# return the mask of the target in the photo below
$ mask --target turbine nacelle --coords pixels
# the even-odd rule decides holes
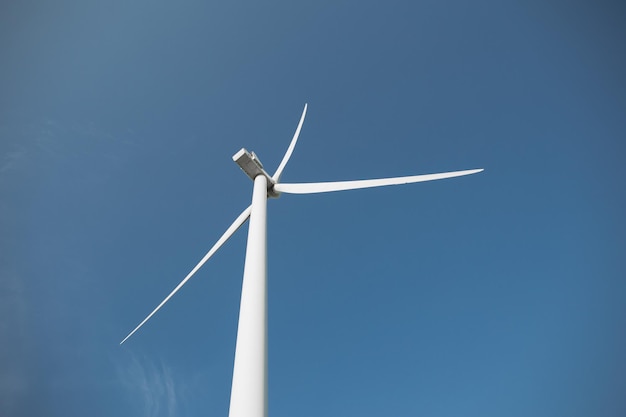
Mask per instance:
[[[276,182],[265,170],[262,164],[254,152],[250,152],[243,148],[235,154],[232,158],[253,182],[258,175],[263,175],[267,180],[267,187],[268,197],[277,198],[281,195],[273,189]]]

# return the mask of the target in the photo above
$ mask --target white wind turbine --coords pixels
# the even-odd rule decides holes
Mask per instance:
[[[281,175],[295,147],[307,110],[306,103],[299,123],[288,149],[275,173],[271,176],[266,172],[255,154],[242,149],[234,155],[233,159],[254,182],[252,202],[237,218],[201,260],[161,303],[129,334],[119,343],[122,344],[149,320],[204,264],[246,221],[250,218],[243,280],[230,402],[229,417],[267,417],[267,304],[266,233],[266,209],[268,197],[277,198],[281,193],[296,194],[309,194],[421,182],[468,175],[484,171],[477,169],[431,174],[379,179],[331,182],[286,184],[280,182]]]

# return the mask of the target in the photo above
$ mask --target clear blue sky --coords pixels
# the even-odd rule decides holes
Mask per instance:
[[[422,184],[310,196],[285,195],[268,203],[270,416],[520,416],[626,416],[626,142],[626,9],[620,1],[328,2],[74,1],[3,2],[0,11],[0,415],[13,417],[136,416],[227,416],[246,234],[242,229],[160,313],[122,347],[117,344],[187,273],[251,199],[252,184],[230,158],[242,146],[255,151],[272,172],[288,146],[305,101],[310,107],[298,146],[282,177],[285,182],[359,179],[485,167],[479,175]]]

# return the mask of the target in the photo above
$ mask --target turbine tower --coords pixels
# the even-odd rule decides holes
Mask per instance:
[[[390,178],[350,181],[286,184],[280,182],[281,175],[295,147],[306,115],[307,105],[305,104],[299,123],[285,155],[275,173],[271,177],[265,170],[255,154],[242,149],[234,155],[233,159],[254,182],[251,205],[242,212],[201,260],[158,306],[130,333],[122,340],[121,345],[140,328],[179,290],[249,218],[250,222],[248,234],[235,354],[229,413],[229,417],[267,417],[268,403],[267,374],[267,289],[266,226],[267,198],[278,198],[281,193],[294,194],[310,194],[430,181],[473,174],[484,170],[477,169],[431,174]]]

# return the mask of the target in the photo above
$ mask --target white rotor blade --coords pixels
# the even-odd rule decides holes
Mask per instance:
[[[249,218],[251,210],[251,206],[250,206],[244,210],[201,260],[191,271],[174,289],[138,326],[121,341],[120,345],[124,343],[129,338],[138,330],[184,285],[206,262],[245,222]]]
[[[304,109],[300,120],[294,135],[285,155],[282,160],[272,178],[275,182],[279,182],[280,178],[285,167],[292,154],[294,149],[302,127],[305,117],[307,109],[307,104],[305,103]]]
[[[468,175],[483,171],[483,169],[468,170],[431,174],[391,178],[364,180],[329,182],[311,183],[297,183],[295,184],[281,183],[275,185],[274,190],[280,193],[303,194],[307,194],[329,192],[394,185],[422,182]]]

